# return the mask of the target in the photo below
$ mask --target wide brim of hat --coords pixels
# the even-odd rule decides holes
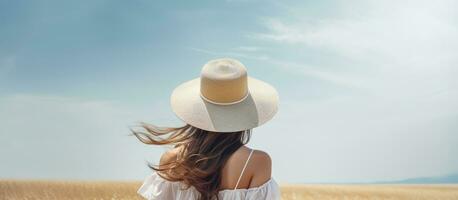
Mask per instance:
[[[279,99],[278,94],[274,87],[262,81],[248,76],[248,86],[249,94],[244,100],[238,103],[230,105],[219,105],[208,102],[203,99],[200,94],[200,78],[193,79],[182,84],[175,88],[171,96],[171,106],[174,113],[182,120],[186,123],[198,128],[214,132],[233,132],[251,129],[259,126],[270,120],[277,112]]]

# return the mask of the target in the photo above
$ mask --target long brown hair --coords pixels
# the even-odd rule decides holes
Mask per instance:
[[[158,172],[158,175],[167,180],[172,181],[178,181],[182,182],[189,187],[192,186],[200,193],[200,199],[205,200],[218,199],[218,191],[220,190],[221,172],[223,167],[230,156],[238,149],[249,141],[251,134],[251,130],[226,133],[211,132],[197,128],[188,124],[181,127],[172,128],[170,127],[158,127],[150,124],[140,123],[142,130],[132,130],[132,133],[142,142],[146,144],[157,145],[174,145],[174,147],[183,147],[181,151],[177,154],[177,159],[170,162],[155,166],[149,163],[150,168]]]

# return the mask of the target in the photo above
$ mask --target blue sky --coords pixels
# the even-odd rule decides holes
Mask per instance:
[[[457,3],[452,1],[262,1],[248,0],[185,2],[131,1],[0,1],[0,139],[2,163],[0,167],[0,178],[91,179],[107,179],[138,180],[147,175],[146,161],[156,162],[159,156],[166,148],[144,146],[128,135],[128,127],[139,121],[146,121],[161,125],[182,125],[169,108],[169,94],[180,83],[199,76],[200,69],[209,60],[222,57],[238,58],[247,68],[250,76],[267,81],[278,89],[280,96],[280,110],[275,119],[263,126],[255,129],[251,147],[262,149],[270,153],[274,161],[273,176],[281,182],[356,182],[385,181],[424,176],[437,176],[458,172],[458,160],[455,155],[458,151],[458,68],[458,28]]]

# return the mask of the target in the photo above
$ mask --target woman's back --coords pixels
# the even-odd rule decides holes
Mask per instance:
[[[231,155],[222,169],[221,174],[220,190],[218,196],[220,200],[247,200],[263,199],[272,200],[280,198],[280,193],[278,185],[271,176],[271,160],[268,154],[262,151],[251,149],[243,145]],[[146,179],[138,191],[139,194],[148,199],[199,199],[199,192],[192,187],[188,187],[184,184],[180,182],[172,182],[161,178],[157,173],[154,173]],[[170,150],[166,152],[161,156],[160,165],[166,165],[177,159],[182,148],[178,147]]]
[[[250,154],[252,150],[246,146],[242,146],[230,156],[223,168],[221,172],[222,176],[221,179],[220,186],[222,190],[227,189],[244,189],[258,187],[270,180],[271,176],[271,160],[269,155],[265,152],[258,150],[253,150],[251,157]],[[166,152],[161,156],[160,165],[166,165],[170,163],[178,158],[179,153],[182,149],[181,147],[177,147]],[[246,163],[245,171],[243,169]],[[238,186],[237,184],[238,180],[239,181]],[[236,184],[238,188],[235,188]],[[242,175],[242,170],[244,171]],[[250,159],[248,160],[249,155]]]

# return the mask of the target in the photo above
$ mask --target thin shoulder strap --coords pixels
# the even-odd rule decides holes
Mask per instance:
[[[248,157],[242,170],[237,182],[235,187],[234,190],[237,189],[237,188],[242,177],[244,172],[251,157],[254,150],[252,149]]]

